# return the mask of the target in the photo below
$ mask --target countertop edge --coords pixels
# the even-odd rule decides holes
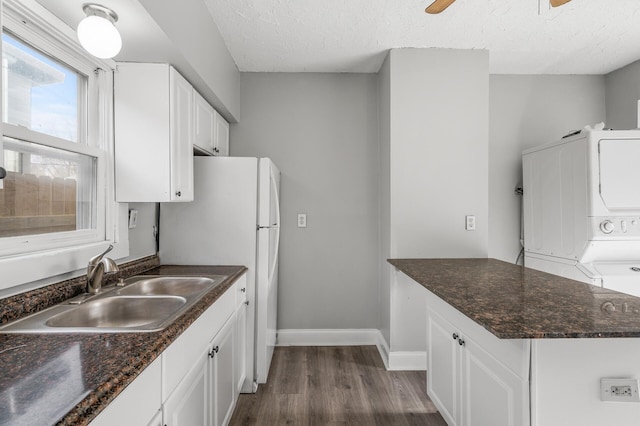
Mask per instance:
[[[422,277],[406,265],[409,262],[458,263],[473,263],[485,265],[493,264],[506,268],[519,268],[523,276],[529,274],[534,277],[544,277],[555,282],[560,286],[570,283],[593,287],[631,300],[639,300],[633,296],[626,295],[601,288],[537,270],[491,258],[436,258],[432,259],[410,258],[387,259],[388,263],[433,294],[499,339],[562,339],[591,338],[640,338],[640,324],[637,328],[631,329],[607,330],[605,325],[601,330],[584,331],[572,330],[570,326],[566,326],[567,330],[526,330],[510,332],[496,329],[482,317],[492,317],[484,311],[482,316],[472,312],[460,301],[442,291]],[[561,312],[567,307],[557,306],[557,312]]]

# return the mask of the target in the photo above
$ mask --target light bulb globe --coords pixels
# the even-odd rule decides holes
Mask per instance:
[[[92,15],[83,19],[78,26],[77,31],[79,41],[83,48],[96,57],[103,59],[109,59],[114,57],[120,52],[122,45],[122,39],[117,29],[113,23],[107,19],[100,16]]]

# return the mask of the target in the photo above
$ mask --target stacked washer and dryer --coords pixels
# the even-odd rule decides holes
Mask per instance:
[[[594,130],[587,128],[579,133],[523,152],[524,224],[525,266],[640,297],[640,130]]]

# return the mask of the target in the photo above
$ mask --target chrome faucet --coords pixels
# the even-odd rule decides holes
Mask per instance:
[[[91,258],[89,261],[87,268],[87,293],[96,294],[100,292],[101,290],[103,278],[105,274],[107,275],[117,273],[119,269],[116,263],[111,259],[104,256],[113,249],[113,245],[109,245],[109,247],[102,253]]]

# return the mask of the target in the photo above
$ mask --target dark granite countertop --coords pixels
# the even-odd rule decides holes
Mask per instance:
[[[229,275],[226,280],[212,289],[192,307],[162,331],[149,333],[42,334],[0,334],[0,425],[86,425],[102,410],[240,277],[247,269],[241,266],[160,266],[143,273],[153,275]]]
[[[389,259],[390,263],[450,305],[498,337],[507,339],[536,338],[581,338],[640,337],[640,298],[516,265],[493,259]],[[608,301],[617,309],[610,313],[605,310]]]

